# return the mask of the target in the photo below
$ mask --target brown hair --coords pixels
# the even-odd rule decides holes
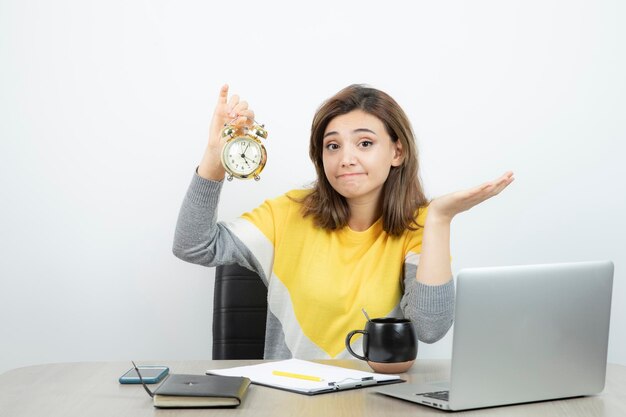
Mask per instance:
[[[347,225],[351,213],[346,199],[333,189],[325,175],[322,156],[323,150],[323,137],[327,126],[333,118],[358,109],[374,116],[382,121],[393,143],[400,141],[403,152],[403,160],[400,166],[392,166],[382,192],[382,213],[383,229],[389,234],[399,236],[407,229],[414,230],[422,226],[417,224],[416,219],[418,208],[428,205],[418,173],[418,153],[411,125],[406,115],[393,98],[381,91],[364,85],[354,84],[343,89],[323,103],[318,109],[312,121],[309,154],[317,173],[317,180],[313,186],[312,192],[306,195],[301,201],[303,205],[302,211],[304,216],[313,215],[315,225],[328,230],[340,229]]]

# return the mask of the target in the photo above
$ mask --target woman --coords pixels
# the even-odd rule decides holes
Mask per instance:
[[[454,216],[499,193],[514,180],[511,173],[472,189],[454,193],[435,199],[428,204],[419,181],[417,152],[410,123],[399,105],[384,92],[361,85],[350,85],[325,102],[318,110],[313,121],[309,154],[316,168],[318,177],[313,189],[291,191],[228,223],[216,222],[217,205],[225,173],[220,157],[225,140],[219,134],[225,122],[251,125],[255,113],[236,94],[229,98],[226,84],[221,89],[211,124],[208,145],[181,208],[174,243],[174,254],[183,260],[207,266],[237,263],[258,273],[268,286],[268,312],[264,358],[349,358],[343,342],[348,331],[363,327],[362,307],[373,317],[404,316],[415,322],[418,340],[431,343],[443,337],[453,322],[454,286],[450,264],[450,224]]]

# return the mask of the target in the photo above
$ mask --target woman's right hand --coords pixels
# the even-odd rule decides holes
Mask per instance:
[[[221,131],[226,123],[251,126],[254,121],[254,112],[249,108],[247,101],[242,101],[238,95],[233,95],[228,99],[228,84],[221,87],[218,99],[210,125],[208,143],[204,155],[198,168],[198,175],[204,178],[219,181],[223,180],[225,171],[221,163],[221,152],[227,138],[221,138]]]

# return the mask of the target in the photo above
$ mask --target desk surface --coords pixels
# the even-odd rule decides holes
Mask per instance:
[[[448,413],[374,393],[374,387],[320,395],[311,397],[255,385],[251,385],[243,404],[235,409],[169,410],[153,408],[151,400],[140,385],[120,385],[117,378],[130,368],[130,362],[94,362],[90,363],[70,363],[39,365],[12,370],[0,375],[0,417],[61,416],[65,417],[82,416],[134,416],[241,416],[270,417],[291,416],[404,416],[431,415],[444,416]],[[604,391],[596,396],[460,412],[450,415],[516,416],[626,416],[626,366],[610,364],[607,370],[607,383]],[[447,379],[449,371],[449,361],[439,360],[418,360],[409,372],[402,376],[411,382],[427,382]],[[165,361],[161,362],[138,362],[142,364],[164,364],[170,366],[171,373],[204,373],[205,370],[257,363],[260,361]],[[363,362],[352,360],[322,362],[358,369],[369,370]]]

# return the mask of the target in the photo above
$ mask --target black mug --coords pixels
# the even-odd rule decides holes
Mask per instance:
[[[413,324],[409,319],[389,318],[376,318],[367,322],[364,330],[353,330],[346,335],[345,345],[350,354],[361,360],[367,361],[369,365],[374,371],[382,373],[399,373],[407,371],[413,364],[417,354],[417,340]],[[351,338],[358,333],[363,334],[363,348],[364,356],[356,354],[350,346]]]

